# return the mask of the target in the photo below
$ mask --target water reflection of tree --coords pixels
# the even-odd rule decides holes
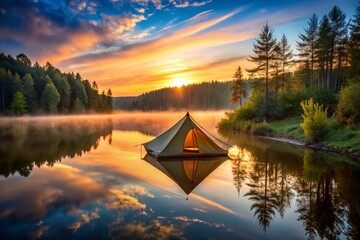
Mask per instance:
[[[296,212],[298,216],[298,221],[302,221],[307,239],[312,239],[316,238],[331,239],[343,237],[354,239],[360,239],[360,193],[360,166],[358,161],[354,161],[344,156],[332,154],[294,147],[290,145],[244,135],[235,135],[230,132],[219,132],[237,145],[247,149],[253,156],[254,161],[245,178],[249,182],[250,191],[246,194],[253,203],[251,209],[254,210],[260,225],[265,231],[277,211],[281,217],[286,214],[286,209],[291,207],[292,199],[296,197]]]
[[[277,209],[279,214],[283,219],[285,212],[286,208],[292,207],[291,206],[291,201],[295,194],[294,193],[291,187],[291,178],[290,174],[286,171],[285,167],[285,163],[286,164],[284,159],[282,159],[280,163],[275,163],[274,166],[276,169],[274,176],[275,178],[275,184],[272,185],[275,186]]]
[[[112,125],[111,120],[90,120],[80,119],[75,122],[73,121],[58,120],[40,121],[41,122],[15,120],[11,122],[0,122],[0,154],[1,158],[0,165],[0,175],[8,176],[17,172],[22,176],[29,176],[34,166],[39,167],[44,164],[51,166],[56,162],[65,157],[73,157],[77,155],[81,155],[86,152],[90,151],[92,147],[96,148],[99,142],[101,136],[109,138],[109,142],[111,141]]]
[[[270,181],[269,168],[269,164],[266,157],[264,162],[256,162],[254,165],[254,170],[250,174],[250,183],[246,184],[250,187],[250,191],[243,196],[249,196],[249,200],[254,202],[251,206],[250,210],[254,210],[254,216],[257,216],[260,225],[265,232],[269,226],[272,219],[275,215],[275,211],[277,207],[276,194],[270,187],[271,182]]]
[[[319,156],[317,156],[313,150],[305,150],[304,157],[304,177],[298,179],[297,186],[298,195],[296,212],[300,214],[298,220],[303,221],[304,227],[306,232],[306,236],[310,239],[314,239],[318,236],[323,239],[334,239],[338,238],[340,234],[344,233],[344,224],[347,213],[346,205],[341,199],[334,180],[334,173],[331,167],[326,164],[327,161]]]
[[[250,153],[244,149],[239,149],[239,153],[238,156],[235,156],[231,163],[232,165],[233,182],[236,189],[238,193],[238,196],[240,196],[240,191],[246,178],[248,172],[249,162],[251,159],[251,153]]]

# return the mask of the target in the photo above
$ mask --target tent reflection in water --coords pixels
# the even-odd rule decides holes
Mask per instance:
[[[173,126],[162,134],[149,142],[143,144],[148,154],[149,154],[157,158],[182,157],[198,157],[221,156],[227,156],[228,151],[218,145],[221,141],[214,137],[203,128],[187,113],[186,115]]]
[[[216,157],[196,158],[168,158],[158,159],[146,153],[144,160],[158,169],[168,176],[170,178],[188,195],[208,176],[223,163],[229,159],[223,156]]]

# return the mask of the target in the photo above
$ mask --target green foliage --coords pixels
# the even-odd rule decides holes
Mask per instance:
[[[316,14],[314,13],[308,22],[308,28],[304,29],[305,33],[303,34],[300,33],[299,36],[300,40],[297,44],[297,48],[299,51],[299,55],[300,59],[304,66],[306,66],[303,73],[307,73],[306,69],[308,69],[310,74],[309,73],[310,82],[306,84],[309,86],[313,86],[314,84],[314,72],[316,61],[315,55],[316,53],[316,48],[315,48],[318,37],[318,18]]]
[[[76,98],[74,102],[73,111],[77,113],[84,113],[85,111],[85,106],[82,101],[78,98]]]
[[[36,108],[37,103],[36,100],[36,94],[34,88],[34,82],[31,76],[31,74],[27,73],[22,79],[22,83],[24,87],[24,93],[28,107],[28,109],[30,113],[34,113]]]
[[[269,75],[271,62],[275,59],[275,54],[274,49],[277,43],[276,39],[274,36],[274,31],[267,23],[263,27],[261,32],[258,37],[253,44],[253,48],[254,56],[250,56],[249,61],[253,62],[257,65],[255,68],[247,70],[252,76],[258,75],[263,78],[264,78],[265,82],[265,115],[267,115],[269,111],[268,107],[269,85]]]
[[[351,78],[358,77],[360,76],[360,4],[356,9],[355,15],[353,16],[352,21],[350,25],[350,31],[349,48],[350,62],[351,66],[350,69],[349,74]]]
[[[292,118],[287,118],[282,120],[270,122],[269,124],[273,132],[276,136],[280,136],[301,141],[304,141],[304,132],[302,128],[301,129],[300,124],[303,120],[299,117],[294,117]]]
[[[10,108],[11,113],[18,115],[19,115],[23,114],[27,112],[27,108],[25,96],[20,92],[16,92],[13,97],[13,99],[11,103]]]
[[[109,95],[104,98],[102,95],[98,94],[98,85],[94,82],[93,89],[88,80],[83,80],[79,73],[75,75],[72,73],[65,74],[47,62],[45,66],[40,66],[37,62],[32,65],[31,60],[24,54],[20,54],[14,59],[11,55],[6,56],[4,53],[0,53],[0,113],[6,113],[10,112],[10,107],[13,97],[16,92],[21,92],[25,97],[29,113],[35,113],[42,112],[63,113],[72,112],[74,107],[79,110],[79,103],[75,107],[74,103],[77,98],[82,101],[80,108],[88,111],[103,112],[108,112],[112,110],[112,96]],[[44,93],[48,84],[52,84],[60,95],[60,101],[57,105],[57,109],[48,108],[53,105],[46,102]],[[56,96],[55,91],[51,95],[48,89],[46,89],[47,96]]]
[[[339,93],[339,102],[337,106],[336,116],[339,121],[350,124],[356,124],[360,123],[360,83],[355,83],[343,88],[342,88],[340,92]]]
[[[236,112],[227,112],[226,114],[226,118],[222,119],[217,126],[221,129],[226,130],[231,130],[239,132],[248,133],[255,134],[253,135],[267,136],[272,134],[272,130],[269,125],[266,121],[258,122],[253,121],[249,120],[242,120],[236,119],[237,117]]]
[[[250,102],[249,103],[245,105],[241,108],[234,110],[234,117],[233,115],[234,120],[251,120],[257,117],[258,116],[258,112],[256,108],[256,105]]]
[[[54,84],[52,83],[48,83],[46,86],[41,98],[41,102],[43,107],[46,112],[55,113],[57,112],[57,105],[59,104],[60,100],[60,95],[57,90]]]
[[[251,129],[252,134],[260,136],[267,136],[272,134],[273,132],[271,128],[267,122],[265,121],[257,123],[253,123],[252,122]]]
[[[22,64],[30,67],[32,65],[31,61],[24,53],[20,53],[20,54],[16,56],[17,61]]]
[[[303,110],[302,117],[304,121],[299,125],[303,128],[306,141],[315,142],[322,140],[328,130],[328,126],[327,109],[323,109],[323,105],[320,105],[311,98],[308,100],[302,101],[300,104]]]
[[[248,94],[246,90],[246,84],[243,79],[242,71],[240,65],[234,74],[233,79],[233,84],[231,87],[232,95],[231,102],[235,104],[237,103],[241,104],[240,105],[241,108],[243,103],[241,98],[245,98],[249,95]]]
[[[68,112],[68,109],[70,105],[71,92],[70,87],[65,76],[61,76],[57,74],[54,78],[53,81],[60,95],[60,101],[58,107],[60,113],[64,113]]]

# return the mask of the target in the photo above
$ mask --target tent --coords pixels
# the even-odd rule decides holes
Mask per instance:
[[[229,159],[226,157],[218,157],[196,158],[181,158],[157,159],[149,154],[145,154],[144,160],[161,171],[174,181],[187,195],[191,193],[202,181],[223,163]]]
[[[158,158],[169,157],[187,157],[220,156],[227,156],[228,151],[219,146],[215,141],[221,142],[207,132],[187,113],[186,115],[173,126],[162,134],[149,142],[143,144],[148,154]]]

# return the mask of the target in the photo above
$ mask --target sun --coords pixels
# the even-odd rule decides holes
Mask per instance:
[[[176,87],[181,88],[179,87],[185,86],[191,83],[191,81],[183,78],[177,78],[173,79],[170,83],[170,87]]]

